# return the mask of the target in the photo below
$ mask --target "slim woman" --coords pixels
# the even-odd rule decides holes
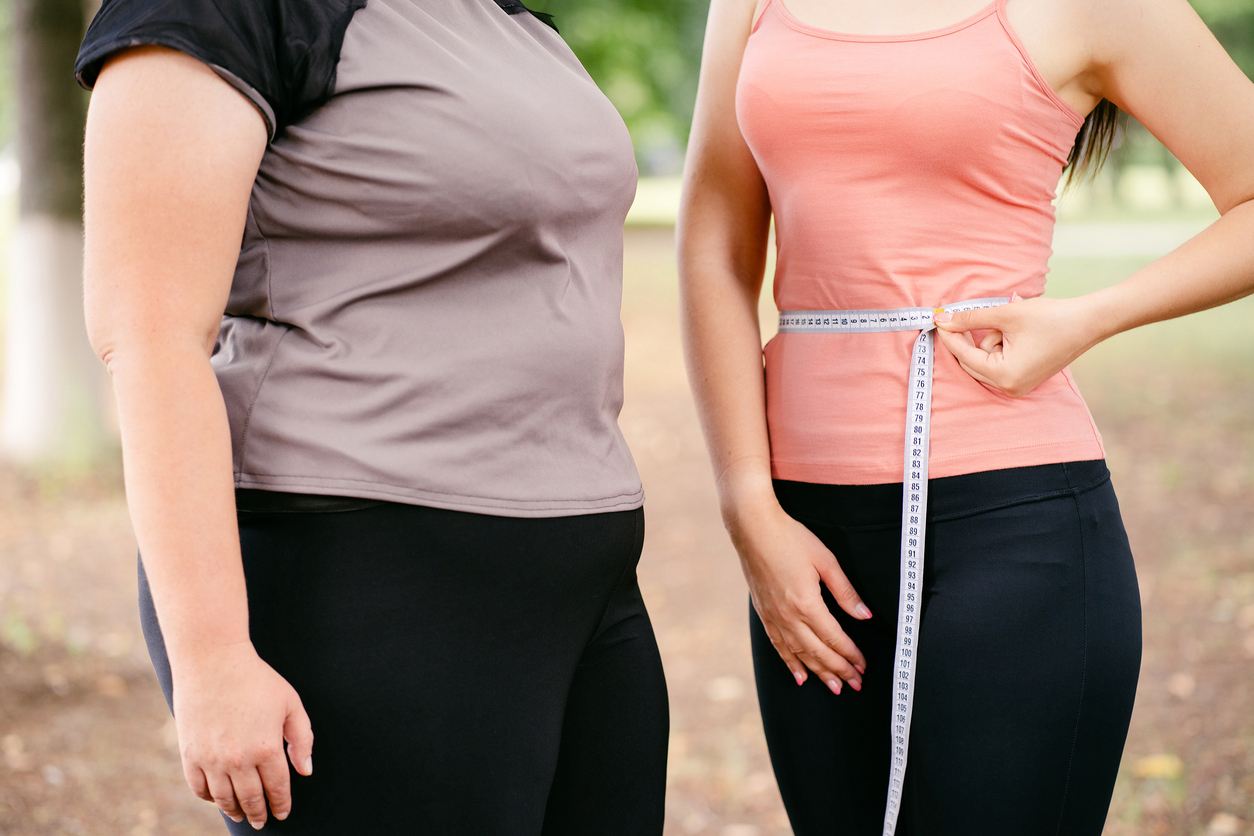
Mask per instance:
[[[1098,834],[1102,830],[1131,714],[1140,660],[1140,614],[1135,572],[1097,432],[1066,367],[1085,350],[1121,331],[1239,299],[1254,287],[1254,89],[1183,0],[886,0],[713,0],[680,226],[681,284],[689,368],[717,479],[724,519],[739,552],[752,597],[751,630],[760,706],[780,790],[797,836],[828,834]],[[1051,201],[1065,166],[1093,167],[1109,141],[1116,105],[1156,134],[1207,188],[1223,218],[1188,243],[1115,286],[1072,300],[1042,298],[1054,219]],[[779,247],[774,287],[782,331],[762,351],[756,314],[771,218]]]
[[[657,649],[634,577],[643,535],[642,489],[616,421],[622,398],[621,231],[637,175],[624,124],[550,25],[510,0],[107,0],[85,39],[77,73],[94,94],[86,139],[87,311],[92,341],[113,375],[121,417],[128,496],[141,552],[141,608],[152,655],[177,722],[184,773],[194,793],[220,806],[232,833],[648,834],[661,832],[667,726],[666,692]]]

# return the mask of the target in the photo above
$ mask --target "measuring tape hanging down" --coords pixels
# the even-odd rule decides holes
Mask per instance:
[[[883,836],[893,836],[901,803],[907,759],[914,687],[917,634],[926,527],[931,400],[934,314],[941,310],[954,313],[1006,304],[1009,298],[982,298],[937,308],[905,308],[886,310],[828,311],[781,311],[779,322],[779,333],[868,333],[921,331],[914,345],[908,381],[904,457],[901,550],[898,613],[894,672],[890,773]]]

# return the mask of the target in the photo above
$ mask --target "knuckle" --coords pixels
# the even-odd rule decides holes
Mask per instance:
[[[258,791],[251,791],[246,793],[239,800],[240,805],[245,809],[251,811],[259,809],[263,807],[265,802],[264,795]]]
[[[278,745],[271,743],[258,745],[253,751],[253,763],[264,763],[282,757],[282,750]]]
[[[844,644],[844,634],[834,634],[824,638],[824,644],[834,650],[838,651]]]
[[[202,779],[197,779],[190,776],[185,776],[187,785],[194,795],[204,800],[212,800],[212,796],[208,788]]]
[[[230,811],[234,809],[236,804],[236,799],[234,795],[223,793],[211,793],[212,801],[220,808],[226,811]]]

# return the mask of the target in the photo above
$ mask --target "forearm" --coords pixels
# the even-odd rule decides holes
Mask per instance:
[[[1115,285],[1090,294],[1083,299],[1091,322],[1092,344],[1135,327],[1177,317],[1233,301],[1254,292],[1254,200],[1234,207],[1214,224],[1174,251]]]
[[[725,518],[746,506],[774,500],[770,470],[770,451],[766,417],[766,401],[757,306],[760,278],[737,276],[731,269],[714,259],[703,259],[690,255],[681,260],[681,293],[685,352],[690,381],[712,464]]]
[[[184,343],[122,345],[108,357],[119,408],[128,501],[133,523],[172,666],[177,677],[181,662],[213,649],[249,642],[247,602],[235,514],[230,436],[222,395],[204,348],[190,339]]]

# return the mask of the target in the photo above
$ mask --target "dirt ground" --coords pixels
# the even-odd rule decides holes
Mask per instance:
[[[1159,363],[1138,362],[1137,351],[1096,352],[1075,370],[1108,444],[1109,458],[1136,556],[1144,606],[1145,650],[1137,707],[1108,826],[1108,836],[1249,836],[1254,833],[1254,388],[1254,345],[1246,328],[1229,363],[1206,357]],[[76,478],[40,479],[0,470],[0,835],[217,836],[225,832],[210,806],[193,798],[182,782],[171,722],[146,660],[134,607],[134,548],[117,471],[108,469]],[[648,533],[641,575],[668,672],[672,709],[667,835],[778,836],[790,833],[769,766],[755,703],[746,631],[747,601],[744,583],[718,517],[711,479],[680,361],[674,292],[673,235],[667,230],[629,231],[624,319],[628,332],[627,405],[621,418],[648,490]]]

